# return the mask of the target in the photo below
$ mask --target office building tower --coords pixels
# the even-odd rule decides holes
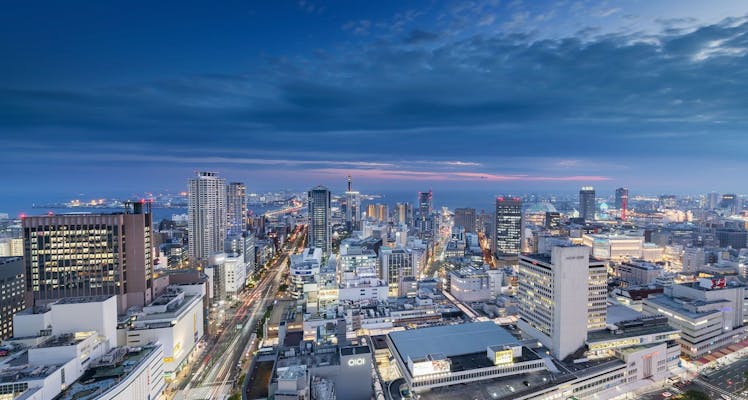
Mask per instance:
[[[227,199],[226,204],[227,208],[227,223],[228,235],[238,235],[245,231],[247,226],[247,211],[246,188],[245,183],[236,182],[232,182],[227,185]]]
[[[544,225],[546,229],[552,230],[559,229],[561,225],[561,216],[559,212],[551,211],[546,211],[545,216]]]
[[[476,210],[473,208],[456,208],[454,214],[454,226],[459,226],[464,228],[466,233],[476,233]]]
[[[404,224],[407,226],[411,226],[413,222],[413,212],[411,204],[406,202],[401,203],[396,203],[396,212],[395,221],[399,224]]]
[[[402,248],[381,247],[380,252],[380,277],[384,282],[388,284],[390,296],[397,297],[399,292],[400,285],[405,278],[415,278],[415,272],[413,266],[413,257],[409,250]]]
[[[387,205],[379,203],[379,204],[375,205],[377,206],[377,211],[378,221],[383,222],[388,222],[389,218],[389,209]]]
[[[628,188],[618,188],[615,192],[615,208],[620,211],[621,215],[621,219],[626,220],[626,214],[628,207]]]
[[[46,303],[55,299],[87,296],[116,295],[119,311],[124,312],[129,306],[143,306],[151,301],[153,296],[153,270],[152,219],[149,204],[135,203],[127,212],[114,214],[83,214],[36,216],[23,218],[26,290],[32,294],[35,303]]]
[[[199,172],[197,176],[189,181],[188,228],[190,258],[197,260],[205,261],[213,254],[222,252],[227,232],[226,182],[213,172]]]
[[[494,253],[499,256],[515,256],[519,254],[521,249],[522,211],[522,202],[520,198],[516,197],[507,197],[501,196],[496,198],[496,205],[494,219],[494,232],[492,243],[492,249]]]
[[[17,313],[23,311],[26,307],[26,288],[25,269],[24,262],[22,257],[0,257],[0,292],[3,294],[0,297],[0,341],[13,336],[13,316]]]
[[[595,199],[595,189],[591,186],[585,186],[580,189],[579,195],[579,208],[580,218],[582,218],[586,221],[594,221],[595,217],[596,204]]]
[[[522,330],[537,339],[552,351],[556,357],[562,359],[575,352],[584,346],[589,331],[604,329],[606,325],[607,303],[607,275],[606,262],[590,259],[589,248],[582,246],[554,246],[549,254],[521,255],[519,261],[518,284],[519,321],[518,325]]]
[[[352,179],[349,174],[347,182],[346,201],[346,222],[349,230],[359,229],[361,216],[360,203],[360,192],[352,190]]]
[[[309,220],[308,237],[308,247],[315,248],[321,248],[326,254],[330,254],[331,248],[331,227],[330,223],[331,203],[331,193],[325,186],[318,186],[308,191],[308,216]]]
[[[372,203],[367,205],[366,212],[366,216],[368,220],[376,220],[377,218],[377,212],[376,205]]]
[[[711,192],[708,194],[707,201],[707,208],[711,210],[713,210],[717,208],[721,199],[720,194],[716,192]]]
[[[726,211],[731,214],[739,214],[742,210],[742,202],[739,196],[735,194],[723,194],[720,204],[720,208]]]
[[[421,233],[431,230],[432,226],[431,214],[432,212],[432,199],[433,195],[431,189],[427,192],[418,192],[418,215],[417,226]]]

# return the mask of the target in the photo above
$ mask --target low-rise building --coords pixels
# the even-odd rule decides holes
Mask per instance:
[[[746,296],[745,285],[735,278],[703,278],[696,282],[666,286],[663,295],[648,298],[643,301],[643,313],[650,315],[665,315],[671,325],[681,331],[679,341],[683,354],[691,358],[696,358],[725,346],[737,343],[748,338],[748,332],[744,323],[748,318],[748,300]]]
[[[195,291],[189,291],[185,284],[181,286],[171,286],[159,297],[139,312],[130,314],[124,323],[120,323],[119,333],[123,338],[124,344],[130,347],[138,347],[150,343],[160,342],[163,346],[163,373],[166,380],[172,379],[175,374],[184,367],[190,354],[204,335],[203,316],[204,318],[203,302],[204,296],[203,285],[195,285]]]

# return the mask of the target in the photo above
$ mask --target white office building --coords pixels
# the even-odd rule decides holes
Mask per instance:
[[[557,246],[552,248],[551,254],[520,255],[518,281],[519,317],[518,326],[524,331],[540,341],[551,350],[555,356],[562,359],[578,350],[584,345],[588,332],[605,328],[607,309],[607,274],[605,261],[590,259],[588,246]]]
[[[168,287],[164,293],[138,313],[132,314],[129,323],[121,325],[120,333],[124,338],[125,344],[130,347],[138,347],[148,343],[160,342],[164,347],[163,352],[163,372],[165,380],[173,378],[174,374],[184,367],[190,354],[204,334],[203,323],[204,311],[203,307],[204,291],[204,284],[196,285],[172,286]],[[194,288],[184,289],[189,286]]]
[[[644,241],[644,237],[639,235],[615,234],[585,234],[583,237],[583,244],[591,248],[593,257],[605,260],[619,260],[635,258],[642,258]]]
[[[748,318],[748,299],[746,295],[745,285],[734,277],[701,278],[698,282],[666,286],[663,295],[648,298],[643,300],[643,313],[650,315],[665,315],[672,326],[682,331],[679,341],[683,354],[693,359],[726,346],[732,345],[748,338],[748,331],[744,323]]]
[[[454,297],[463,302],[478,302],[495,300],[501,293],[501,289],[503,274],[502,270],[495,270],[480,268],[467,267],[450,272],[450,292]]]

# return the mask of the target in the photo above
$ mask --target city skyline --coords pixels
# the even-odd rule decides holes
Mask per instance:
[[[610,399],[748,399],[748,187],[745,182],[748,117],[748,3],[731,0],[414,0],[406,2],[365,2],[360,0],[52,2],[8,0],[0,14],[0,154],[3,164],[0,216],[0,400],[260,400]]]
[[[621,2],[560,4],[508,2],[432,3],[362,7],[344,3],[320,4],[305,1],[274,5],[245,4],[211,8],[192,4],[176,7],[135,3],[125,11],[108,5],[15,4],[0,20],[8,37],[24,37],[24,44],[0,42],[6,62],[0,67],[0,154],[6,162],[7,183],[14,188],[12,195],[27,200],[40,194],[59,195],[109,189],[113,178],[123,192],[181,188],[192,170],[214,170],[248,184],[248,190],[299,189],[342,182],[351,173],[360,189],[427,187],[442,189],[476,188],[501,192],[572,190],[587,184],[606,191],[625,185],[642,192],[687,192],[696,187],[723,192],[745,192],[741,171],[748,167],[740,150],[746,146],[743,95],[748,5],[728,2],[706,6],[697,1],[636,4]],[[45,24],[46,30],[31,30],[31,19]],[[205,33],[189,28],[198,21]],[[60,31],[67,40],[56,40]]]

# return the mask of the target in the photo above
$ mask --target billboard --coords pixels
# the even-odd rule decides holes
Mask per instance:
[[[451,364],[449,360],[445,358],[446,359],[428,360],[413,362],[412,373],[414,377],[438,373],[443,373],[450,372],[451,368]]]
[[[508,364],[513,363],[513,353],[512,349],[503,350],[495,351],[494,356],[494,364],[497,365]]]

